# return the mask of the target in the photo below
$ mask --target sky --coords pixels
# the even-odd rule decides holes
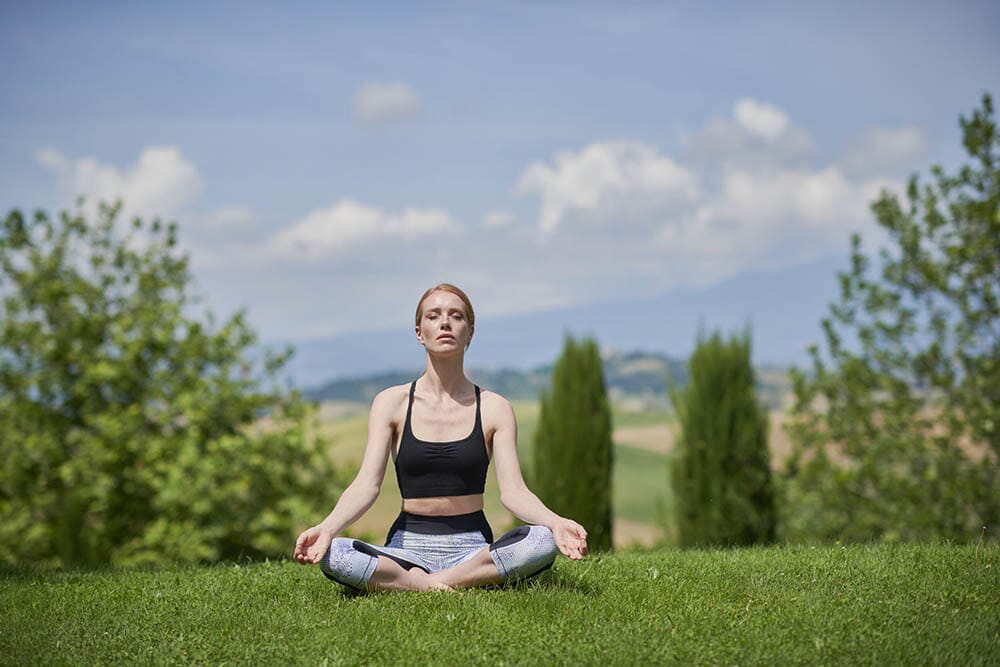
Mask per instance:
[[[677,289],[708,288],[744,275],[807,266],[847,252],[851,231],[879,238],[868,205],[884,187],[899,192],[909,174],[961,160],[958,117],[977,107],[983,92],[1000,93],[1000,5],[988,2],[864,3],[441,2],[413,3],[0,3],[0,205],[4,210],[65,209],[82,193],[88,204],[122,198],[125,214],[177,220],[182,246],[190,252],[196,288],[212,311],[225,315],[243,306],[264,340],[296,340],[409,326],[416,300],[428,286],[449,281],[467,289],[481,319],[656,296]]]

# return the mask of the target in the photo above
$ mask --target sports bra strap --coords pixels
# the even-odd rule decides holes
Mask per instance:
[[[414,400],[416,380],[411,383],[407,411],[404,426],[404,432],[408,430],[412,436],[411,418],[412,408]]]
[[[476,402],[476,419],[475,423],[474,428],[482,428],[481,411],[480,388],[478,385],[474,385],[475,390]]]
[[[409,394],[408,404],[404,427],[404,432],[408,430],[412,437],[411,416],[415,393],[416,379],[411,384]],[[474,385],[476,400],[476,414],[474,428],[482,428],[481,409],[481,390],[478,385]]]

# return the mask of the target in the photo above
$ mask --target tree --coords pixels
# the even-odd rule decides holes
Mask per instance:
[[[309,409],[296,393],[281,388],[278,374],[289,354],[252,353],[256,338],[240,312],[218,325],[209,313],[205,323],[194,319],[187,257],[176,249],[176,226],[135,219],[127,232],[120,231],[119,207],[100,206],[97,223],[89,223],[81,212],[61,214],[54,222],[42,211],[29,220],[15,209],[0,227],[0,476],[0,564],[58,562],[65,565],[124,564],[164,561],[206,561],[287,554],[297,529],[318,499],[336,494],[338,484],[318,440],[307,433]]]
[[[755,395],[755,377],[751,362],[751,338],[749,330],[726,341],[717,332],[706,338],[702,332],[689,362],[688,382],[682,390],[671,385],[669,394],[680,428],[675,457],[670,465],[678,538],[681,546],[736,546],[770,542],[774,539],[776,519],[767,436],[768,414]]]
[[[567,335],[562,353],[553,368],[551,389],[542,392],[540,417],[535,436],[533,476],[533,485],[540,498],[557,514],[570,517],[582,524],[588,532],[588,546],[595,551],[612,549],[612,500],[611,496],[613,453],[611,414],[604,381],[602,362],[596,342],[588,338],[579,342]]]
[[[984,94],[981,107],[960,121],[967,161],[954,175],[935,165],[928,184],[911,177],[904,206],[894,194],[884,191],[871,207],[877,221],[889,238],[876,263],[863,251],[860,235],[852,236],[850,269],[839,274],[841,295],[822,322],[826,353],[811,347],[812,372],[793,371],[795,401],[789,433],[796,448],[788,464],[784,532],[789,538],[918,540],[940,538],[966,541],[985,535],[995,541],[1000,517],[1000,312],[1000,171],[1000,144],[991,97]]]

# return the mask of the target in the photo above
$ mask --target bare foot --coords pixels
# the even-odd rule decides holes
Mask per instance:
[[[453,592],[456,590],[433,577],[434,576],[423,571],[418,568],[412,568],[410,571],[410,578],[412,590],[421,591],[446,591]]]

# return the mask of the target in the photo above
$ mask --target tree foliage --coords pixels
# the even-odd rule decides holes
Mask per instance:
[[[671,474],[678,539],[681,546],[689,547],[714,545],[735,546],[769,542],[774,539],[776,518],[768,445],[768,414],[756,397],[754,372],[751,363],[751,339],[749,331],[725,341],[718,332],[706,337],[702,333],[689,361],[688,382],[682,390],[672,385],[669,394],[680,428]]]
[[[871,205],[875,218],[890,239],[875,261],[863,251],[860,236],[852,237],[850,269],[839,274],[841,295],[824,320],[825,354],[812,347],[812,373],[793,372],[795,399],[790,432],[796,447],[788,468],[785,532],[789,538],[852,539],[978,539],[984,533],[995,541],[1000,513],[1000,267],[1000,144],[991,97],[984,95],[982,106],[960,122],[967,162],[951,175],[939,166],[931,167],[929,183],[912,176],[904,203],[886,191]]]
[[[194,319],[187,258],[176,249],[176,226],[136,219],[126,233],[117,219],[119,207],[102,206],[94,224],[81,213],[63,213],[54,221],[41,211],[29,219],[16,210],[8,214],[0,229],[0,563],[125,564],[164,561],[203,561],[284,554],[294,542],[296,529],[319,497],[336,494],[336,483],[319,441],[308,433],[309,408],[295,393],[281,387],[277,376],[288,354],[251,354],[256,338],[240,312],[218,325],[209,313],[205,322]]]
[[[613,451],[611,413],[604,382],[602,362],[597,344],[591,339],[576,341],[567,335],[562,353],[553,368],[551,389],[542,392],[540,416],[535,435],[533,485],[537,494],[555,513],[572,518],[582,524],[588,532],[588,546],[594,551],[612,549],[612,477]]]

